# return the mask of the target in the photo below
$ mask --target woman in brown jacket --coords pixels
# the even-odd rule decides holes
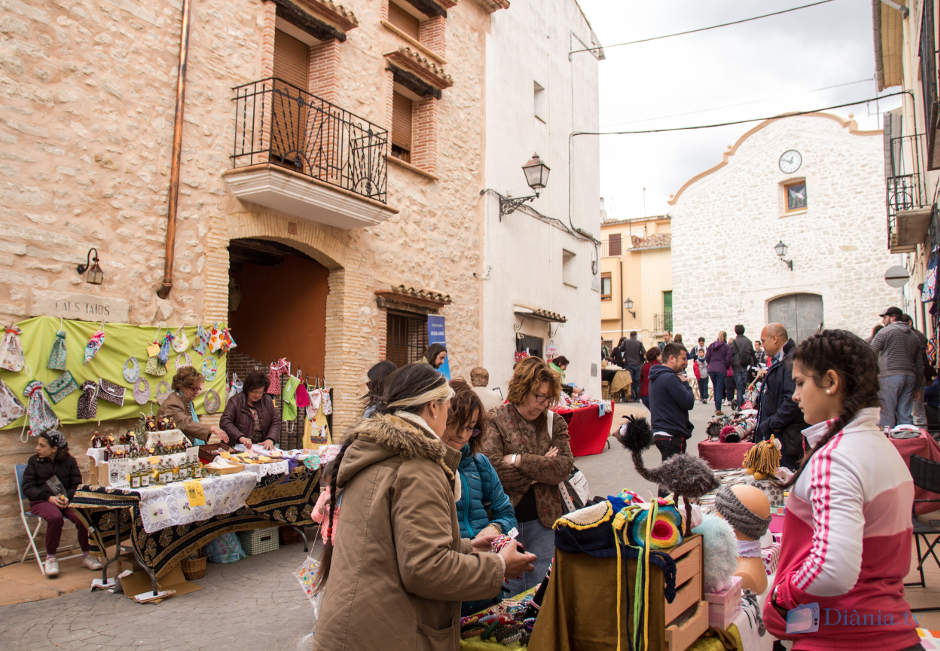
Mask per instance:
[[[260,373],[250,373],[244,381],[242,391],[231,398],[227,403],[220,420],[220,426],[228,435],[233,444],[237,441],[250,448],[253,443],[261,444],[267,449],[273,449],[278,441],[281,427],[281,418],[272,398],[266,394],[269,383],[268,378]]]
[[[194,398],[203,392],[204,384],[204,378],[194,367],[186,366],[179,369],[172,380],[172,391],[160,407],[158,411],[158,417],[171,417],[178,428],[191,438],[197,437],[207,442],[212,434],[218,435],[222,442],[229,443],[229,436],[218,426],[200,422],[193,405]]]
[[[444,377],[427,365],[413,364],[401,368],[387,378],[384,399],[378,406],[378,414],[357,424],[349,434],[331,472],[331,495],[341,490],[341,504],[336,512],[334,547],[315,637],[316,650],[358,651],[367,649],[456,651],[459,647],[459,623],[460,601],[496,597],[505,576],[519,575],[534,559],[531,554],[520,554],[512,542],[497,554],[474,548],[469,540],[460,538],[455,506],[455,472],[461,453],[445,445],[439,437],[445,431],[451,390]]]
[[[522,545],[537,556],[534,571],[508,582],[504,589],[505,594],[514,595],[538,584],[544,578],[554,551],[553,522],[565,512],[557,484],[568,479],[573,467],[573,456],[570,449],[567,425],[563,418],[552,413],[549,408],[557,402],[561,388],[560,377],[541,359],[530,357],[518,363],[509,384],[507,403],[490,411],[486,430],[481,441],[481,449],[489,457],[514,507]]]

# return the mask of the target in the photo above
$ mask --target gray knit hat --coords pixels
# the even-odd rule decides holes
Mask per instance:
[[[734,529],[744,535],[755,540],[761,538],[766,532],[771,521],[771,517],[761,518],[755,514],[740,501],[728,485],[723,485],[716,494],[715,508]]]

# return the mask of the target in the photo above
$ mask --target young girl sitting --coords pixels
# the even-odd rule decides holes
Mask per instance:
[[[102,565],[89,553],[88,532],[73,510],[67,507],[82,479],[76,460],[68,451],[67,442],[63,434],[55,430],[42,433],[37,437],[36,454],[29,458],[22,480],[22,492],[31,502],[30,511],[47,521],[45,543],[47,555],[44,566],[46,577],[57,577],[59,570],[56,556],[65,517],[75,523],[80,547],[84,556],[82,565],[91,570],[100,570]]]
[[[879,428],[878,361],[871,347],[855,335],[843,330],[826,330],[802,342],[794,352],[793,376],[796,388],[793,397],[810,427],[802,431],[810,450],[797,474],[783,486],[793,486],[787,502],[777,574],[763,610],[768,631],[778,638],[794,640],[793,650],[873,649],[896,650],[921,649],[910,609],[904,598],[903,582],[911,561],[913,482],[901,456]],[[787,619],[794,625],[787,632]]]

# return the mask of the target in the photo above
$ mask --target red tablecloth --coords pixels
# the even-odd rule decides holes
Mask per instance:
[[[940,462],[940,447],[934,439],[927,432],[922,432],[918,437],[907,439],[890,439],[903,458],[906,465],[910,466],[910,459],[912,455],[922,456],[932,461]],[[940,509],[940,502],[918,504],[916,511],[920,514]],[[929,492],[915,487],[915,499],[940,499],[940,495]]]
[[[704,440],[698,443],[698,456],[706,461],[714,469],[725,469],[740,468],[747,450],[754,446],[753,442],[724,443],[719,441]]]
[[[552,411],[563,417],[567,423],[572,454],[576,457],[602,453],[611,431],[613,418],[613,402],[609,402],[607,413],[603,416],[599,416],[599,409],[595,404],[576,409],[558,407]]]

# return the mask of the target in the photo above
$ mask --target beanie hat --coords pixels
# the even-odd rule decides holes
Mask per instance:
[[[716,494],[715,508],[728,522],[735,530],[748,537],[756,540],[762,537],[767,530],[771,521],[771,517],[761,518],[755,514],[740,501],[728,485],[723,485]]]

